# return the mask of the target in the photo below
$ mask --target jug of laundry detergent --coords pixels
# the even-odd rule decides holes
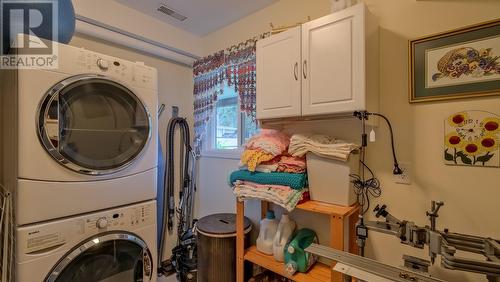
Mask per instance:
[[[279,223],[276,234],[274,238],[273,247],[273,255],[276,260],[282,262],[284,261],[284,255],[285,247],[288,242],[291,238],[295,229],[295,222],[291,220],[288,214],[283,214]]]
[[[267,211],[266,217],[261,221],[260,226],[260,231],[256,243],[257,250],[261,252],[269,255],[273,255],[273,242],[275,235],[277,231],[278,223],[276,219],[275,220],[275,215],[273,211]]]
[[[305,249],[313,243],[317,243],[317,235],[313,230],[304,228],[297,231],[290,242],[289,242],[285,248],[285,252],[284,256],[285,262],[285,272],[290,276],[297,272],[307,272],[312,265],[317,261],[317,257],[309,253],[305,252]]]

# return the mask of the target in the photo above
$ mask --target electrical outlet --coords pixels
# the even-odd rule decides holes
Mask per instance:
[[[411,164],[409,163],[404,162],[400,162],[399,165],[403,173],[398,175],[393,175],[393,182],[397,184],[403,184],[410,185],[411,183]]]

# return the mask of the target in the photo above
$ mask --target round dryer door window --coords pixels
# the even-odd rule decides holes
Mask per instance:
[[[41,104],[38,117],[38,133],[43,145],[49,154],[60,163],[70,169],[83,174],[96,175],[112,173],[122,169],[132,163],[142,152],[150,137],[150,117],[146,107],[141,101],[131,90],[119,83],[99,75],[82,75],[69,78],[59,83],[49,90]]]
[[[75,248],[63,257],[47,276],[44,282],[143,282],[150,281],[153,275],[153,265],[152,257],[144,241],[134,235],[126,233],[120,234],[112,234],[114,233],[92,238]]]

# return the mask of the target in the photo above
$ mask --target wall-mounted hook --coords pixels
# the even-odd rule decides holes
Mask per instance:
[[[158,110],[158,118],[161,116],[165,108],[165,104],[162,103],[159,107]]]

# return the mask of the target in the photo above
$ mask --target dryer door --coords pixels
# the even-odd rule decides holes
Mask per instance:
[[[61,164],[76,172],[91,175],[100,175],[112,173],[122,169],[131,164],[142,152],[150,137],[151,129],[151,120],[147,109],[141,101],[131,90],[119,83],[101,75],[80,75],[63,80],[48,91],[39,108],[37,125],[39,138],[49,154]]]
[[[151,281],[153,274],[153,262],[151,254],[143,240],[134,235],[127,233],[108,233],[108,234],[92,238],[76,247],[62,258],[46,277],[45,282],[142,282]]]

